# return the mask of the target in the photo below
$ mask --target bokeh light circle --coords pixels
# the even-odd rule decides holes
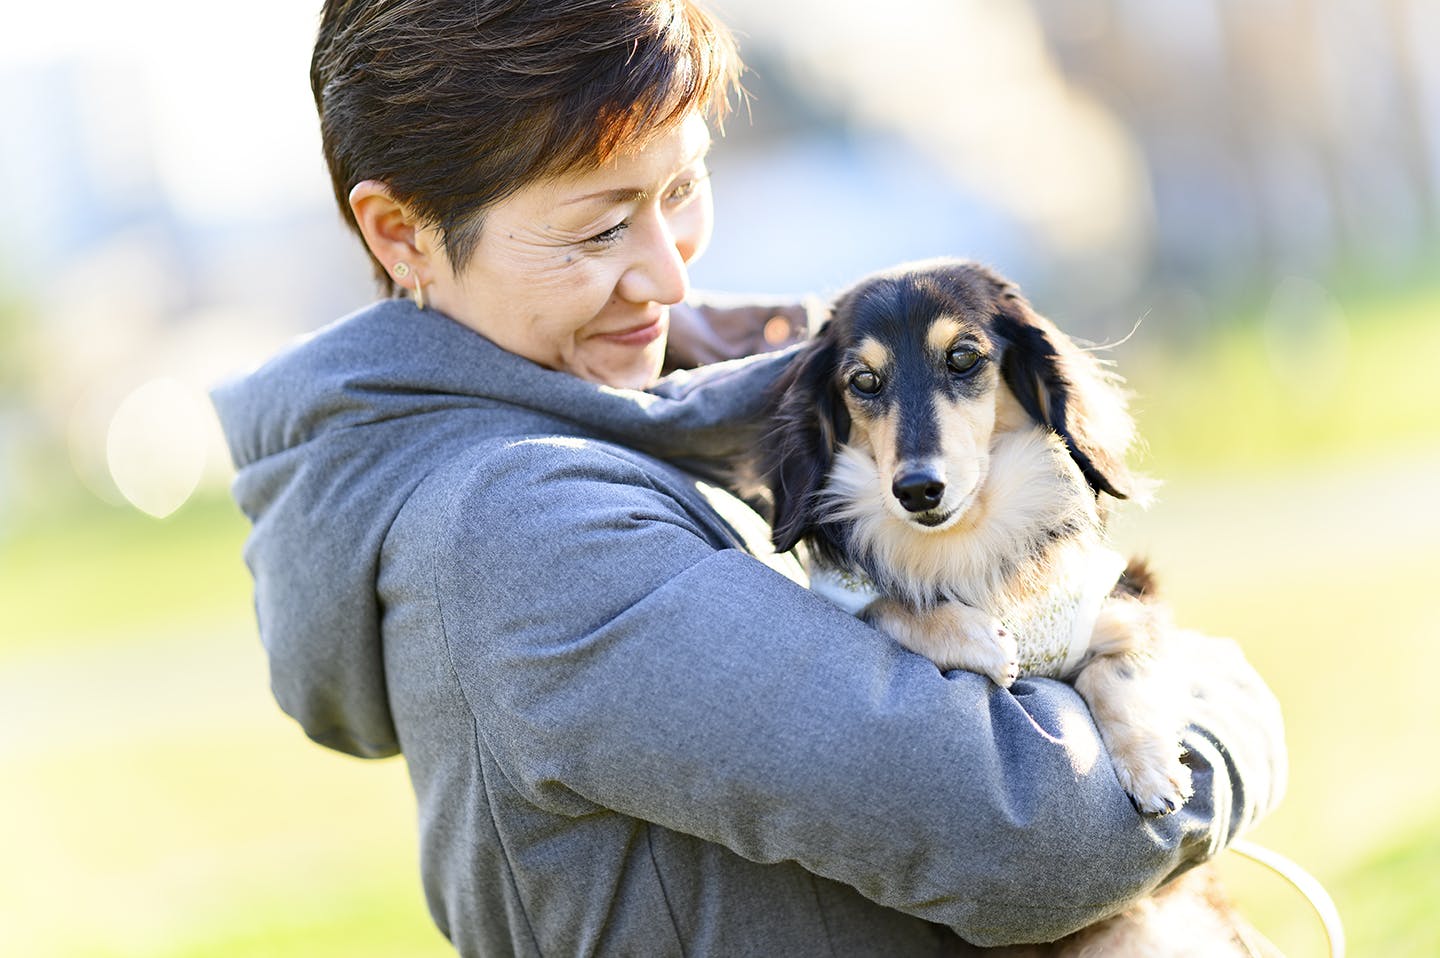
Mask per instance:
[[[182,506],[196,489],[205,466],[209,435],[205,399],[195,389],[167,376],[148,381],[126,396],[111,418],[106,441],[107,461],[112,479],[123,496],[138,509],[158,518],[166,517]]]

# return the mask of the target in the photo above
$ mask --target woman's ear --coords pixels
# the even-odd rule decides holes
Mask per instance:
[[[365,180],[353,186],[348,198],[357,225],[366,245],[396,286],[407,289],[421,288],[432,281],[436,265],[433,259],[439,248],[430,228],[405,205],[394,198],[385,184],[375,180]]]
[[[1123,500],[1135,493],[1135,482],[1124,461],[1133,437],[1133,422],[1125,407],[1125,395],[1116,379],[1048,320],[1034,311],[1014,287],[1006,283],[999,295],[994,319],[996,331],[1005,342],[1000,371],[1005,382],[1028,416],[1051,429],[1061,437],[1091,488]]]

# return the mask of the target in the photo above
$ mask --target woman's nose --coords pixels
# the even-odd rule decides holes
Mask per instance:
[[[664,218],[658,218],[650,227],[644,243],[637,250],[637,257],[622,277],[617,291],[627,301],[637,303],[654,302],[669,305],[682,302],[690,292],[685,242],[675,234]]]

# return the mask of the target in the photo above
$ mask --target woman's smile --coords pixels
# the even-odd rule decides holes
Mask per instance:
[[[668,328],[668,307],[664,312],[652,319],[647,319],[631,327],[609,332],[597,332],[590,335],[621,347],[642,348],[666,335]]]

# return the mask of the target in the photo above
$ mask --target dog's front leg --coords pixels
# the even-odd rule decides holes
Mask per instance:
[[[1122,786],[1142,814],[1163,814],[1177,810],[1192,793],[1191,774],[1181,760],[1180,723],[1174,705],[1176,700],[1163,669],[1157,667],[1158,624],[1154,607],[1128,597],[1112,597],[1103,605],[1093,635],[1088,661],[1073,681],[1076,689],[1088,705]]]
[[[1018,677],[1018,650],[1016,642],[993,616],[977,608],[955,601],[941,602],[931,607],[919,610],[886,596],[871,604],[864,614],[866,620],[907,648],[928,658],[942,669],[959,668],[985,675],[1007,689]]]

